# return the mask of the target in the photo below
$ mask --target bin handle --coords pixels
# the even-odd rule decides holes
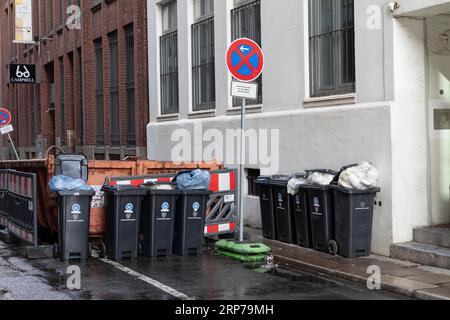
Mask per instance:
[[[57,149],[61,154],[65,154],[65,151],[61,148],[55,145],[51,146],[50,149],[49,147],[45,153],[45,158],[48,158],[50,151],[54,150],[52,149]]]

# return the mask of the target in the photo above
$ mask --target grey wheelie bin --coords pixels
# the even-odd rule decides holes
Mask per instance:
[[[174,236],[173,253],[182,256],[197,256],[201,255],[203,251],[205,218],[207,205],[210,193],[210,190],[180,190],[179,198],[177,202],[175,222]]]
[[[59,245],[57,253],[62,261],[78,260],[85,261],[90,257],[89,234],[90,217],[91,201],[95,191],[59,191]]]
[[[271,177],[267,176],[259,176],[255,181],[257,187],[258,193],[260,200],[260,204],[261,216],[263,232],[263,237],[267,239],[276,240],[277,238],[277,233],[275,220],[273,198],[271,181]]]
[[[77,260],[85,261],[90,257],[89,233],[91,201],[95,192],[90,190],[72,190],[68,191],[58,191],[59,199],[59,217],[58,221],[59,227],[59,242],[55,249],[55,256],[59,256],[62,261]],[[79,154],[64,154],[58,156],[55,160],[55,175],[65,176],[74,179],[82,179],[85,183],[88,179],[88,161],[85,155]]]
[[[111,260],[134,259],[138,257],[139,234],[139,230],[141,211],[141,204],[143,197],[148,193],[144,189],[131,186],[117,186],[113,187],[105,186],[101,190],[105,192],[106,222],[105,244],[106,254]]]
[[[335,240],[330,241],[330,252],[344,257],[353,258],[367,256],[371,254],[372,227],[373,221],[374,202],[376,194],[381,190],[376,188],[363,191],[347,189],[340,186],[332,186],[334,193],[335,231]]]
[[[173,242],[174,224],[176,212],[176,205],[178,197],[180,193],[174,186],[168,184],[166,185],[145,185],[140,187],[147,191],[143,203],[140,232],[141,252],[144,256],[153,257],[162,257],[172,255],[173,247]]]
[[[272,188],[274,212],[277,231],[277,240],[282,242],[289,243],[295,243],[295,230],[294,217],[292,213],[291,206],[291,201],[289,193],[288,195],[287,185],[292,176],[280,175],[276,176],[273,176],[270,183],[271,183]]]

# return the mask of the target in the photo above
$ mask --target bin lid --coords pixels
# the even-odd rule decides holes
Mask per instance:
[[[111,186],[105,185],[102,187],[102,191],[112,193],[116,195],[120,195],[124,196],[128,195],[133,196],[145,195],[147,192],[145,189],[137,187],[131,186],[120,185],[116,186]]]
[[[85,155],[81,154],[63,154],[56,157],[55,163],[55,175],[61,175],[69,177],[73,179],[80,179],[87,182],[88,178],[88,161]]]
[[[260,184],[266,184],[270,182],[272,177],[270,176],[261,176],[257,177],[254,181],[255,183]]]
[[[71,190],[73,191],[59,191],[57,192],[59,196],[93,196],[95,195],[95,191],[76,190],[75,190]]]
[[[302,185],[300,188],[304,189],[317,190],[322,191],[326,191],[330,190],[332,186],[330,185],[320,185],[304,184],[306,185]]]
[[[200,189],[186,190],[188,189],[177,189],[179,192],[185,195],[210,195],[211,193],[211,191],[210,190]]]
[[[273,176],[271,180],[272,180],[272,184],[281,185],[286,185],[286,187],[288,183],[293,177],[294,176],[284,175],[277,175]]]

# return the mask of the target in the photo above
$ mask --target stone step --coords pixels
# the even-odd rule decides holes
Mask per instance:
[[[418,228],[414,229],[414,242],[417,242],[432,245],[443,247],[450,248],[450,226],[439,226],[435,227],[428,227]]]
[[[410,242],[408,243],[398,244],[391,246],[391,257],[393,258],[411,262],[423,265],[432,266],[445,269],[450,269],[450,248],[438,246],[416,242]]]

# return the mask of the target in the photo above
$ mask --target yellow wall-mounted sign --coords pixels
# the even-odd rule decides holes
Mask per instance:
[[[34,41],[33,37],[32,4],[32,0],[14,0],[15,16],[15,32],[14,43],[33,43]]]

